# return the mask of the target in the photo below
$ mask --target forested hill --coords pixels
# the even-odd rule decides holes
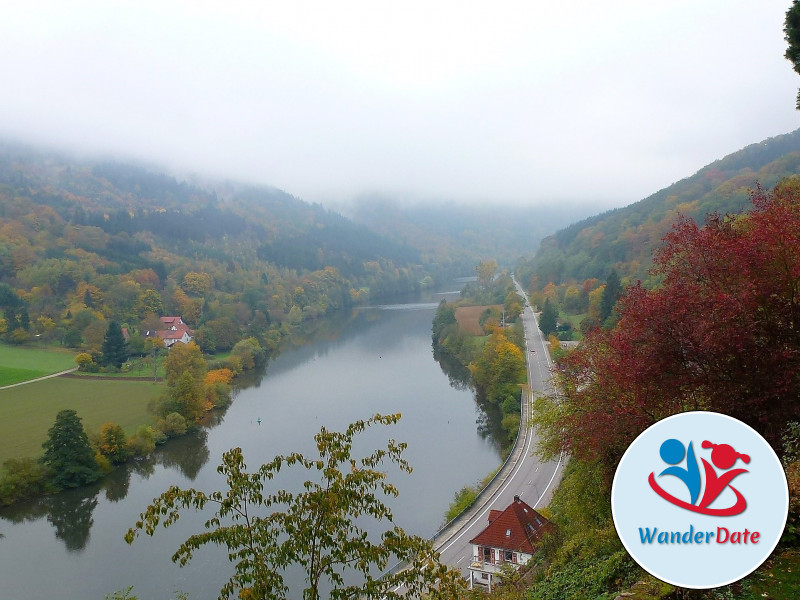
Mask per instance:
[[[60,340],[68,330],[85,345],[103,331],[102,321],[114,318],[135,331],[152,314],[179,314],[193,327],[203,330],[219,351],[249,331],[286,328],[349,304],[417,290],[439,275],[436,267],[409,245],[391,240],[318,205],[309,204],[277,189],[250,187],[231,183],[191,184],[154,170],[119,162],[91,162],[9,143],[0,143],[0,337],[9,339],[15,330],[18,342],[35,335]]]
[[[632,205],[604,213],[573,224],[544,239],[534,258],[520,264],[520,274],[527,279],[537,275],[539,288],[550,282],[558,284],[570,281],[605,280],[612,268],[623,278],[647,280],[653,252],[680,213],[701,223],[709,213],[732,214],[748,209],[750,193],[759,184],[766,190],[771,189],[781,178],[800,174],[800,129],[793,132],[750,145],[708,165],[692,175]]]

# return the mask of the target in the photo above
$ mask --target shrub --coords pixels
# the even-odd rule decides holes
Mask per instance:
[[[41,463],[31,458],[21,458],[19,459],[9,459],[3,463],[4,474],[0,478],[0,505],[8,505],[18,501],[42,495],[48,491],[49,470]]]
[[[168,437],[174,437],[184,435],[187,429],[186,421],[184,417],[178,413],[174,412],[167,415],[163,420],[159,422],[159,429]]]
[[[143,457],[147,456],[155,450],[156,442],[163,435],[159,436],[157,432],[151,427],[143,425],[138,428],[134,435],[129,438],[128,443],[128,447],[132,455],[136,457]]]

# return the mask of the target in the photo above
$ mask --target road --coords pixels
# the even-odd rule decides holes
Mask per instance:
[[[537,394],[551,394],[551,373],[552,363],[534,313],[521,286],[515,281],[519,293],[526,301],[522,317],[524,326],[530,390],[523,402],[523,425],[521,446],[516,447],[505,467],[472,509],[435,540],[435,547],[440,553],[442,562],[460,569],[464,577],[468,576],[467,568],[472,554],[472,547],[469,541],[488,525],[488,514],[491,509],[505,509],[516,495],[535,508],[547,505],[562,476],[565,461],[560,460],[543,463],[533,453],[537,439],[535,431],[527,425],[531,399]]]

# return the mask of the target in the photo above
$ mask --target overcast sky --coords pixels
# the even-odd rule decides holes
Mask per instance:
[[[783,20],[791,0],[531,0],[523,2],[367,1],[112,1],[6,2],[0,24],[0,135],[82,150],[121,153],[183,170],[274,185],[308,201],[342,201],[372,191],[404,198],[527,203],[575,201],[606,207],[632,203],[744,146],[800,127],[800,114],[793,108],[800,80],[784,57]]]

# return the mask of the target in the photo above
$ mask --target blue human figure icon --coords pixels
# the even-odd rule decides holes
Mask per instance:
[[[687,451],[684,447],[683,443],[676,439],[668,439],[663,442],[660,448],[660,457],[668,464],[673,465],[662,471],[658,476],[669,475],[674,475],[683,481],[687,487],[690,494],[690,503],[694,505],[700,493],[701,483],[700,472],[691,441]],[[677,466],[684,458],[686,455],[686,468]]]

